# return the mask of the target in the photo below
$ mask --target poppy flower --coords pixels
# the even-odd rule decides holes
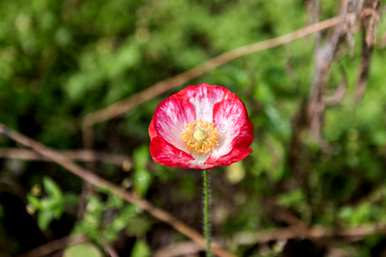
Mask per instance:
[[[239,98],[228,89],[222,86],[204,84],[189,86],[163,100],[157,107],[149,126],[150,144],[150,153],[154,161],[166,166],[204,170],[218,166],[226,166],[243,159],[248,156],[251,151],[250,145],[253,139],[252,125],[249,119],[245,106]]]

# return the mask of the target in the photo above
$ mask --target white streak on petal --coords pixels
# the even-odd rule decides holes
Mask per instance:
[[[157,112],[156,122],[154,124],[159,134],[168,142],[179,149],[183,151],[187,152],[185,145],[181,139],[181,134],[187,124],[195,120],[195,115],[193,107],[189,104],[185,104],[175,98],[171,98],[167,101],[161,103]]]
[[[220,141],[219,145],[212,153],[212,158],[218,158],[224,155],[229,153],[232,149],[232,142],[235,137],[240,134],[240,130],[244,123],[245,119],[245,112],[243,104],[238,100],[235,99],[231,100],[227,100],[222,102],[218,105],[214,115],[214,121],[216,125],[218,131],[220,135]]]
[[[203,84],[195,87],[191,90],[187,90],[187,98],[190,103],[195,107],[196,115],[197,120],[201,120],[209,122],[213,122],[213,106],[217,103],[227,98],[226,92],[218,87],[214,86],[210,86]]]

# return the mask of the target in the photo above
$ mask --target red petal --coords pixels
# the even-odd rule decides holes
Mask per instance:
[[[204,120],[212,123],[213,113],[213,109],[214,105],[234,95],[230,90],[222,86],[215,85],[211,85],[204,83],[196,85],[191,85],[178,92],[177,95],[182,98],[186,99],[186,101],[191,103],[195,107],[196,113],[196,120]]]
[[[220,146],[214,151],[206,162],[208,164],[218,166],[224,166],[241,160],[248,156],[251,151],[250,145],[253,139],[253,132],[252,125],[248,117],[247,111],[244,105],[236,95],[219,103],[214,106],[214,110],[213,119],[219,132],[222,136]]]
[[[190,164],[193,159],[193,157],[185,152],[178,149],[166,141],[162,137],[156,136],[151,140],[150,147],[150,152],[152,159],[162,165],[173,167],[184,168],[191,168]]]
[[[187,123],[191,122],[195,120],[195,110],[193,105],[188,102],[185,98],[181,97],[177,94],[174,94],[161,102],[158,106],[154,114],[152,122],[150,123],[149,130],[150,137],[157,135],[161,137],[169,143],[174,146],[181,150],[185,150],[185,146],[181,140],[180,136]]]
[[[230,153],[224,155],[217,158],[210,157],[205,163],[206,165],[214,167],[215,166],[226,166],[244,159],[252,152],[252,148],[250,146],[253,140],[253,135],[252,126],[249,120],[243,127],[239,135],[235,137],[231,144],[232,145]]]
[[[157,134],[157,133],[154,127],[154,119],[152,119],[149,125],[148,132],[150,137],[150,141],[151,140],[158,135]]]
[[[252,126],[248,118],[247,112],[243,104],[236,95],[226,88],[222,86],[211,85],[207,84],[200,84],[193,86],[189,86],[162,101],[155,111],[153,118],[149,126],[149,133],[151,141],[150,146],[150,150],[153,160],[163,165],[182,168],[203,169],[227,165],[245,158],[252,151],[250,145],[253,139],[252,130]],[[180,135],[186,124],[195,120],[203,120],[215,123],[223,137],[222,148],[215,150],[207,160],[202,162],[196,159],[191,155],[186,152],[185,145],[181,142]]]

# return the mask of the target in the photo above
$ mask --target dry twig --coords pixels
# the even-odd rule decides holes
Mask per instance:
[[[103,244],[102,246],[106,254],[107,254],[111,257],[119,257],[118,253],[117,253],[113,247],[108,244]]]
[[[99,177],[92,172],[76,164],[55,150],[51,149],[40,143],[17,132],[10,129],[3,124],[0,123],[0,133],[18,143],[24,146],[32,149],[41,155],[51,160],[88,183],[94,187],[106,190],[126,201],[133,204],[147,212],[155,218],[170,225],[176,230],[189,238],[201,247],[205,247],[205,241],[201,234],[178,219],[169,213],[159,208],[155,207],[149,202],[137,196],[136,194],[128,192],[116,185],[104,179]],[[213,253],[220,257],[234,257],[234,255],[223,249],[217,244],[213,243],[212,248]]]
[[[304,155],[304,148],[303,144],[304,132],[309,131],[312,136],[319,142],[324,150],[330,148],[323,140],[321,134],[326,104],[336,104],[343,99],[345,84],[339,86],[333,98],[328,98],[326,102],[324,94],[327,83],[331,67],[343,42],[350,37],[352,28],[356,20],[357,15],[360,11],[361,6],[358,0],[342,0],[340,13],[341,17],[346,17],[346,19],[335,27],[334,31],[323,44],[316,43],[315,56],[315,63],[314,74],[312,84],[310,89],[309,98],[304,100],[301,104],[297,113],[294,118],[292,128],[292,133],[289,147],[288,160],[288,165],[295,175],[298,183],[307,186],[306,181],[307,176],[306,171],[309,167],[304,167],[308,165],[303,161]]]
[[[373,224],[369,225],[364,225],[353,228],[343,229],[333,229],[317,226],[311,228],[297,227],[293,227],[269,230],[265,231],[260,231],[257,233],[242,233],[235,236],[234,241],[240,244],[245,244],[266,243],[272,241],[276,241],[287,240],[297,238],[317,239],[326,238],[341,238],[360,239],[364,237],[369,235],[380,234],[386,233],[386,224]]]
[[[355,99],[358,103],[362,98],[366,90],[370,67],[371,59],[374,45],[375,41],[375,27],[379,19],[379,11],[380,5],[379,0],[366,0],[365,4],[361,19],[362,42],[361,57],[361,62],[359,70],[359,74],[357,84]]]
[[[154,257],[173,257],[184,256],[194,254],[202,250],[203,250],[203,248],[198,246],[195,244],[191,242],[183,242],[179,243],[174,243],[159,250],[154,254]]]
[[[125,99],[115,103],[105,108],[96,111],[85,116],[83,123],[84,128],[90,127],[95,124],[107,121],[123,114],[140,104],[153,98],[167,91],[202,75],[218,67],[243,56],[247,55],[289,43],[298,39],[303,38],[309,35],[335,26],[339,24],[346,19],[353,17],[350,15],[345,16],[338,16],[307,26],[295,31],[278,37],[255,43],[231,50],[211,59],[206,62],[191,69],[168,79],[158,82],[144,90]],[[86,139],[92,136],[87,134],[92,132],[86,130]]]
[[[67,236],[63,238],[52,241],[49,242],[32,250],[28,252],[18,256],[19,257],[42,257],[47,256],[61,250],[73,245],[81,244],[87,241],[87,238],[83,235],[70,235],[72,236]],[[106,244],[103,244],[102,246],[105,252],[111,257],[118,257],[118,255],[114,249],[110,246]]]
[[[325,107],[329,107],[338,105],[343,99],[345,95],[348,85],[348,78],[347,74],[343,68],[341,68],[342,80],[341,82],[335,90],[335,91],[332,95],[328,96],[325,96],[323,100],[323,103]]]
[[[308,0],[307,3],[307,8],[310,15],[310,22],[313,23],[319,22],[320,18],[320,0]],[[315,33],[315,49],[318,49],[320,44],[321,36],[321,31]]]
[[[356,16],[354,15],[351,19],[347,19],[342,23],[335,27],[334,33],[330,37],[325,44],[316,49],[314,78],[311,86],[310,97],[308,101],[307,111],[307,115],[309,122],[310,131],[315,138],[319,140],[321,139],[321,129],[323,122],[324,109],[325,107],[323,99],[323,95],[328,77],[332,64],[335,59],[341,45],[350,33],[350,25],[352,25]],[[359,6],[358,0],[342,0],[341,15],[345,16],[349,13],[357,13]]]
[[[293,226],[282,228],[268,230],[264,230],[256,232],[244,232],[238,234],[231,240],[237,244],[248,245],[259,243],[262,244],[274,241],[283,241],[293,239],[305,238],[310,239],[337,238],[346,238],[352,240],[358,240],[370,235],[386,233],[386,224],[370,224],[368,225],[364,225],[352,228],[345,228],[334,229],[318,226],[307,228],[302,225],[300,226]],[[155,257],[172,257],[181,256],[198,252],[202,249],[200,248],[190,242],[182,242],[184,243],[173,244],[163,248],[156,252]]]
[[[82,235],[76,235],[72,236],[69,236],[53,241],[34,249],[26,253],[19,256],[17,257],[40,257],[47,256],[57,251],[61,250],[70,245],[74,245],[83,243],[83,242],[87,241],[86,237]]]
[[[131,163],[130,159],[126,156],[121,154],[115,154],[102,152],[98,152],[87,150],[68,150],[59,152],[63,155],[67,158],[74,161],[91,162],[97,162],[108,163],[119,166],[123,166],[125,170],[129,170],[131,167]],[[31,161],[52,161],[39,154],[35,152],[27,149],[13,148],[0,148],[0,158],[15,159]]]

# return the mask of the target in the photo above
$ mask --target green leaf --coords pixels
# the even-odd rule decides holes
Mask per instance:
[[[147,218],[139,216],[135,217],[131,217],[133,218],[127,220],[127,227],[126,231],[128,235],[136,236],[139,237],[143,236],[148,232],[151,227],[152,224],[151,223]]]
[[[46,191],[48,195],[56,199],[62,199],[63,195],[60,189],[54,181],[47,177],[45,177],[43,181],[43,184]]]
[[[136,209],[133,205],[129,205],[124,208],[122,208],[120,212],[106,229],[104,233],[105,235],[106,240],[111,241],[112,241],[116,240],[117,236],[118,236],[120,231],[124,230],[127,226],[128,228],[129,221],[135,217],[136,213]]]
[[[146,193],[150,185],[151,180],[151,176],[149,172],[147,170],[143,169],[136,169],[134,175],[134,188],[137,193],[142,196],[143,195]]]
[[[84,243],[82,244],[76,245],[68,247],[65,251],[63,256],[66,257],[102,257],[103,255],[99,249],[92,244],[88,243]]]
[[[147,163],[149,159],[149,152],[148,147],[144,146],[142,146],[134,152],[133,156],[134,164],[136,168],[145,168]]]
[[[54,218],[54,213],[48,210],[44,210],[46,211],[40,211],[38,215],[38,223],[39,227],[43,230],[46,230],[48,227],[50,223],[55,217]]]
[[[131,257],[149,257],[151,254],[150,248],[144,240],[138,240],[134,246],[133,250],[131,254]]]
[[[290,207],[291,206],[295,206],[295,205],[303,203],[305,198],[303,193],[302,190],[298,189],[294,189],[296,190],[291,191],[284,195],[281,195],[278,201],[281,205]]]
[[[39,198],[36,197],[31,195],[30,193],[27,197],[28,203],[35,208],[38,209],[41,207],[41,203],[39,199]]]
[[[151,181],[151,173],[146,169],[146,165],[148,161],[149,157],[148,148],[146,147],[142,147],[135,151],[134,156],[134,169],[135,167],[133,179],[134,189],[139,195],[144,195],[147,191],[150,185]]]

